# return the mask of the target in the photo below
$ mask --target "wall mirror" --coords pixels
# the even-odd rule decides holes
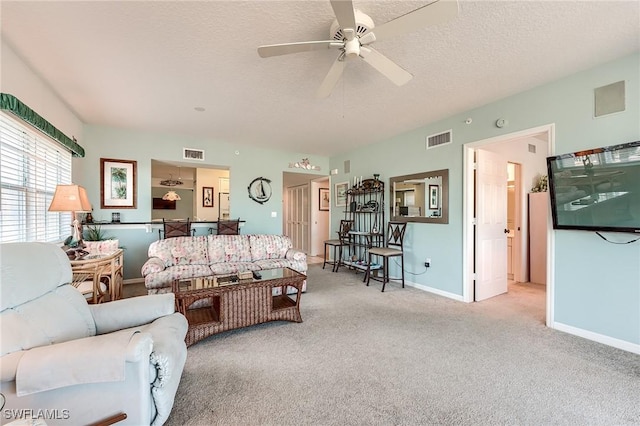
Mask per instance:
[[[395,221],[448,224],[448,169],[398,176],[390,178],[390,217]]]
[[[195,167],[193,163],[160,161],[151,159],[152,207],[151,217],[152,221],[189,218],[193,221],[214,221],[228,219],[230,210],[229,199],[229,185],[230,171],[228,167],[201,164]],[[170,192],[176,193],[170,197],[165,196]]]

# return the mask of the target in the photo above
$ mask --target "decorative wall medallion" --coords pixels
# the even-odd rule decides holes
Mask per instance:
[[[272,194],[272,189],[270,184],[272,180],[262,177],[258,177],[251,182],[248,188],[249,197],[253,200],[260,204],[263,204],[269,200]]]

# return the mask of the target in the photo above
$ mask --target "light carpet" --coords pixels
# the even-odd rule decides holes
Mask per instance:
[[[530,286],[513,286],[509,293],[480,303],[466,304],[393,283],[381,294],[379,282],[366,287],[361,276],[348,271],[333,273],[314,264],[308,270],[308,290],[302,297],[302,323],[277,322],[259,325],[210,337],[190,347],[185,368],[168,425],[451,425],[503,424],[516,425],[613,425],[640,424],[640,356],[544,327],[544,294]]]

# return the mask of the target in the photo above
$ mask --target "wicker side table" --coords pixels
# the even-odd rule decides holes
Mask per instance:
[[[74,280],[78,285],[80,280],[93,279],[95,280],[92,299],[93,303],[97,303],[102,302],[104,297],[98,295],[103,293],[100,289],[101,282],[106,286],[109,296],[108,300],[111,301],[122,299],[123,273],[123,249],[118,249],[110,253],[104,253],[90,254],[78,260],[72,260],[70,261],[74,275]],[[96,279],[92,278],[95,273],[100,274]]]
[[[185,339],[187,347],[209,336],[229,330],[272,321],[283,321],[302,322],[299,306],[305,275],[288,268],[261,270],[262,279],[258,280],[254,279],[240,280],[219,285],[212,277],[195,278],[183,280],[175,280],[171,285],[176,298],[176,309],[187,317],[189,328]],[[287,296],[287,287],[294,287],[298,292]],[[274,295],[274,288],[280,288],[279,294]]]

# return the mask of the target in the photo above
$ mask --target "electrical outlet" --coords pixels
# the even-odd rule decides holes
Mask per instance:
[[[427,266],[427,268],[430,267],[431,261],[431,259],[430,258],[426,258],[426,259],[424,264],[426,268]]]

